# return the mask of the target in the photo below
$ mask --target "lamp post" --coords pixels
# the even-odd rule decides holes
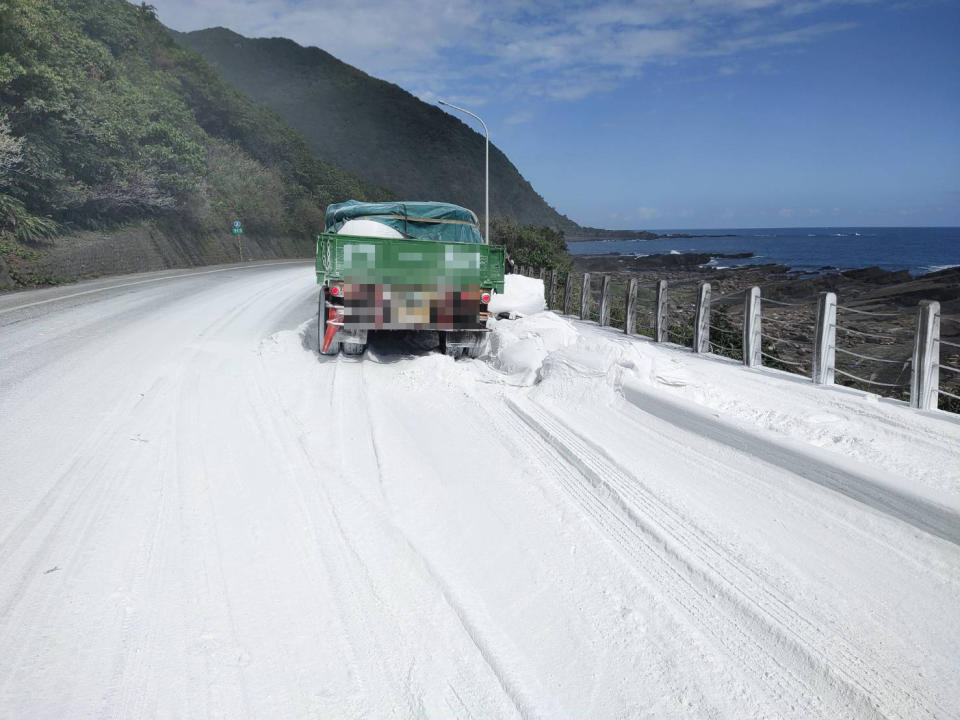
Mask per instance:
[[[479,121],[484,130],[485,136],[485,225],[484,242],[489,245],[489,139],[489,134],[487,126],[481,118],[473,112],[444,101],[439,99],[438,104],[450,107],[474,118]]]

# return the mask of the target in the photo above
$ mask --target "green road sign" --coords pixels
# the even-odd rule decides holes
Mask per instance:
[[[243,228],[241,227],[236,227],[232,229],[232,233],[236,235],[244,234],[243,233]]]

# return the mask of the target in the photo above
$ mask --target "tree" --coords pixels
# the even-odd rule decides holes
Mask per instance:
[[[9,181],[10,171],[22,162],[22,153],[23,139],[13,136],[6,115],[0,114],[0,187],[6,186]]]
[[[491,241],[495,244],[505,245],[509,254],[518,265],[538,267],[549,267],[563,270],[569,268],[571,262],[566,246],[564,231],[547,226],[519,225],[503,219],[494,219],[491,224]]]

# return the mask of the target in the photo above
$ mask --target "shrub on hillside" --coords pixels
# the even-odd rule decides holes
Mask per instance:
[[[567,251],[564,231],[545,226],[520,225],[501,219],[495,219],[491,222],[490,233],[492,243],[506,246],[507,251],[515,262],[520,266],[547,267],[564,270],[570,267],[571,260]]]

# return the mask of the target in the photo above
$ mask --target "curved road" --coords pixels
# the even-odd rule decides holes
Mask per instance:
[[[605,394],[586,368],[560,392],[510,386],[489,364],[377,346],[364,360],[319,358],[313,346],[316,288],[307,263],[269,263],[125,277],[0,297],[0,717],[606,718],[639,717],[948,718],[960,712],[959,552],[955,546],[762,460],[690,433]]]

